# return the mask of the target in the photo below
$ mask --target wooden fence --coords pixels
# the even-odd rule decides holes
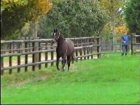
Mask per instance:
[[[140,35],[136,35],[132,34],[131,37],[131,53],[132,55],[138,53],[140,53]]]
[[[57,44],[53,43],[52,39],[37,39],[33,40],[15,40],[5,41],[1,41],[1,56],[0,58],[1,74],[5,73],[3,72],[7,72],[10,74],[13,72],[20,72],[24,71],[26,72],[29,70],[35,71],[36,69],[38,70],[42,68],[43,67],[53,66],[56,61],[56,53],[55,48],[56,50],[56,45]],[[109,46],[107,42],[107,44],[102,42],[102,39],[99,37],[83,37],[79,38],[71,38],[69,39],[73,40],[75,48],[75,53],[74,53],[76,61],[79,60],[91,59],[98,58],[103,54],[112,53],[112,46],[117,49],[115,49],[119,54],[121,51],[121,43],[120,43]],[[133,54],[140,53],[140,35],[131,35],[131,42],[130,46],[131,54]],[[104,47],[107,46],[107,48]]]
[[[1,74],[4,74],[5,72],[9,72],[10,75],[13,72],[19,72],[23,71],[27,72],[29,70],[35,71],[37,68],[38,70],[41,69],[43,67],[48,67],[48,65],[53,66],[56,61],[56,53],[55,48],[56,50],[56,45],[57,44],[53,43],[52,39],[37,39],[33,40],[15,40],[5,41],[1,41],[1,55],[0,62],[1,70]],[[77,62],[77,60],[81,60],[90,59],[99,58],[101,54],[100,53],[100,38],[98,37],[83,37],[81,38],[71,38],[69,39],[73,40],[75,47],[75,58]]]

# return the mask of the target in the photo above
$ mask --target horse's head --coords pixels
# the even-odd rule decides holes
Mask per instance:
[[[54,40],[57,42],[60,36],[60,31],[59,33],[58,29],[54,29],[53,36]]]

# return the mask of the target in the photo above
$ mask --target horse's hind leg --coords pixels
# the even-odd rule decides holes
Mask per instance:
[[[70,56],[67,56],[67,59],[68,69],[69,71],[70,63],[71,59]]]
[[[73,64],[74,62],[74,53],[71,57],[71,60]]]
[[[61,70],[59,68],[59,58],[61,57],[57,57],[57,63],[56,61],[57,70]]]

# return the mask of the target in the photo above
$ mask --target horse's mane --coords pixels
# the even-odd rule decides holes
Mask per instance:
[[[65,39],[63,34],[60,33],[60,37],[64,39]]]

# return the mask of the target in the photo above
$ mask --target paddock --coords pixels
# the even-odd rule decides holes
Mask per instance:
[[[76,103],[78,104],[83,103],[89,104],[91,103],[100,104],[104,103],[109,104],[115,103],[117,104],[122,103],[127,104],[129,103],[136,104],[140,102],[139,97],[139,87],[140,89],[139,80],[139,67],[140,57],[139,52],[140,44],[135,42],[135,37],[130,45],[130,53],[126,56],[121,56],[121,44],[115,44],[112,50],[112,44],[110,47],[105,44],[104,40],[99,37],[85,37],[83,38],[71,38],[74,42],[75,46],[75,62],[71,66],[70,71],[60,72],[56,70],[55,62],[56,60],[55,56],[56,56],[55,50],[56,44],[52,43],[52,39],[23,40],[13,41],[2,41],[1,60],[2,96],[2,103],[22,103],[26,104],[30,103],[38,103],[61,104],[65,103],[69,104]]]
[[[55,66],[50,66],[46,68],[44,67],[40,70],[36,70],[35,72],[29,71],[27,73],[23,72],[17,73],[13,73],[10,75],[5,73],[2,77],[2,104],[7,103],[6,104],[10,103],[15,104],[15,103],[32,104],[36,103],[37,104],[41,103],[54,104],[74,104],[72,103],[79,104],[106,104],[120,104],[118,103],[125,104],[136,104],[140,103],[139,93],[140,91],[140,84],[139,86],[140,74],[139,69],[140,55],[136,54],[132,56],[130,55],[121,57],[123,56],[117,53],[115,54],[106,54],[99,59],[92,60],[94,59],[79,61],[71,65],[71,71],[58,72]]]

